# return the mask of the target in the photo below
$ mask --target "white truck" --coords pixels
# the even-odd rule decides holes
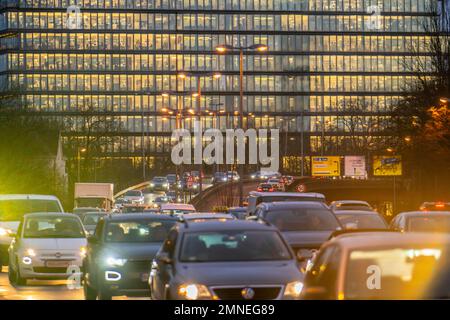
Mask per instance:
[[[96,208],[103,209],[106,211],[110,211],[112,208],[114,200],[114,185],[110,183],[75,183],[75,189],[74,196],[75,204],[74,208]]]

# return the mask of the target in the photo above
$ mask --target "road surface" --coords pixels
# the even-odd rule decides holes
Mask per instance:
[[[84,300],[83,290],[81,289],[70,290],[67,285],[67,282],[62,280],[54,281],[38,281],[34,280],[28,281],[28,286],[21,286],[16,288],[10,285],[8,278],[7,268],[4,268],[4,272],[0,273],[0,300]],[[114,297],[114,300],[121,300],[128,299],[127,297]],[[141,300],[146,298],[132,298]]]

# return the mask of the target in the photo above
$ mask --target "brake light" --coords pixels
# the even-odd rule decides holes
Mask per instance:
[[[438,203],[434,206],[436,206],[436,208],[444,208],[445,206],[445,204],[443,203]]]
[[[262,191],[262,188],[260,186],[258,189],[257,187],[257,191]]]
[[[272,192],[275,190],[272,188],[270,188],[269,191]]]

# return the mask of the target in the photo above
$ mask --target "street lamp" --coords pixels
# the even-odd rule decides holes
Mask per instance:
[[[201,78],[206,78],[211,77],[216,80],[220,78],[222,74],[218,72],[207,73],[193,72],[179,72],[177,76],[180,79],[184,80],[191,76],[197,80],[197,92],[192,93],[192,97],[197,99],[196,111],[190,109],[188,112],[193,115],[197,114],[196,115],[198,121],[201,122],[201,97],[202,93],[201,82]],[[199,167],[199,192],[201,193],[203,190],[203,178],[202,180],[203,158]]]
[[[244,52],[249,51],[254,51],[258,52],[263,53],[268,51],[268,46],[264,44],[255,44],[246,47],[244,46],[235,47],[230,45],[223,44],[216,47],[217,53],[221,54],[225,54],[231,51],[239,51],[239,83],[240,87],[239,120],[239,128],[243,130],[243,106],[244,86],[243,82],[244,70]],[[239,174],[241,178],[239,181],[239,204],[242,205],[243,201],[243,164],[238,164]]]
[[[80,182],[80,167],[81,153],[83,153],[87,151],[87,149],[85,148],[78,148],[77,153],[77,181]]]

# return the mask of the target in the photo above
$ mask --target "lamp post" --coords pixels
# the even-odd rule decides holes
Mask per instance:
[[[229,45],[224,44],[216,47],[216,51],[220,54],[225,54],[231,51],[239,51],[239,90],[240,94],[239,103],[239,128],[243,129],[243,109],[244,87],[243,81],[244,73],[244,52],[253,51],[262,53],[268,51],[268,46],[263,44],[256,44],[249,46],[241,46],[237,47]],[[243,201],[243,164],[238,164],[238,169],[240,177],[239,182],[239,205],[242,205]]]
[[[78,148],[77,153],[77,181],[80,182],[80,169],[81,153],[83,153],[87,151],[87,149],[85,148]]]
[[[219,79],[222,75],[217,72],[208,73],[192,72],[178,72],[178,78],[183,80],[189,78],[187,77],[195,78],[197,82],[197,91],[192,96],[196,98],[197,100],[195,115],[196,115],[196,119],[200,124],[201,120],[201,99],[202,91],[201,82],[201,78],[207,78],[211,77],[214,79]],[[199,166],[199,192],[201,193],[203,190],[203,181],[202,177],[203,165],[203,157]],[[203,145],[203,141],[199,142]]]

